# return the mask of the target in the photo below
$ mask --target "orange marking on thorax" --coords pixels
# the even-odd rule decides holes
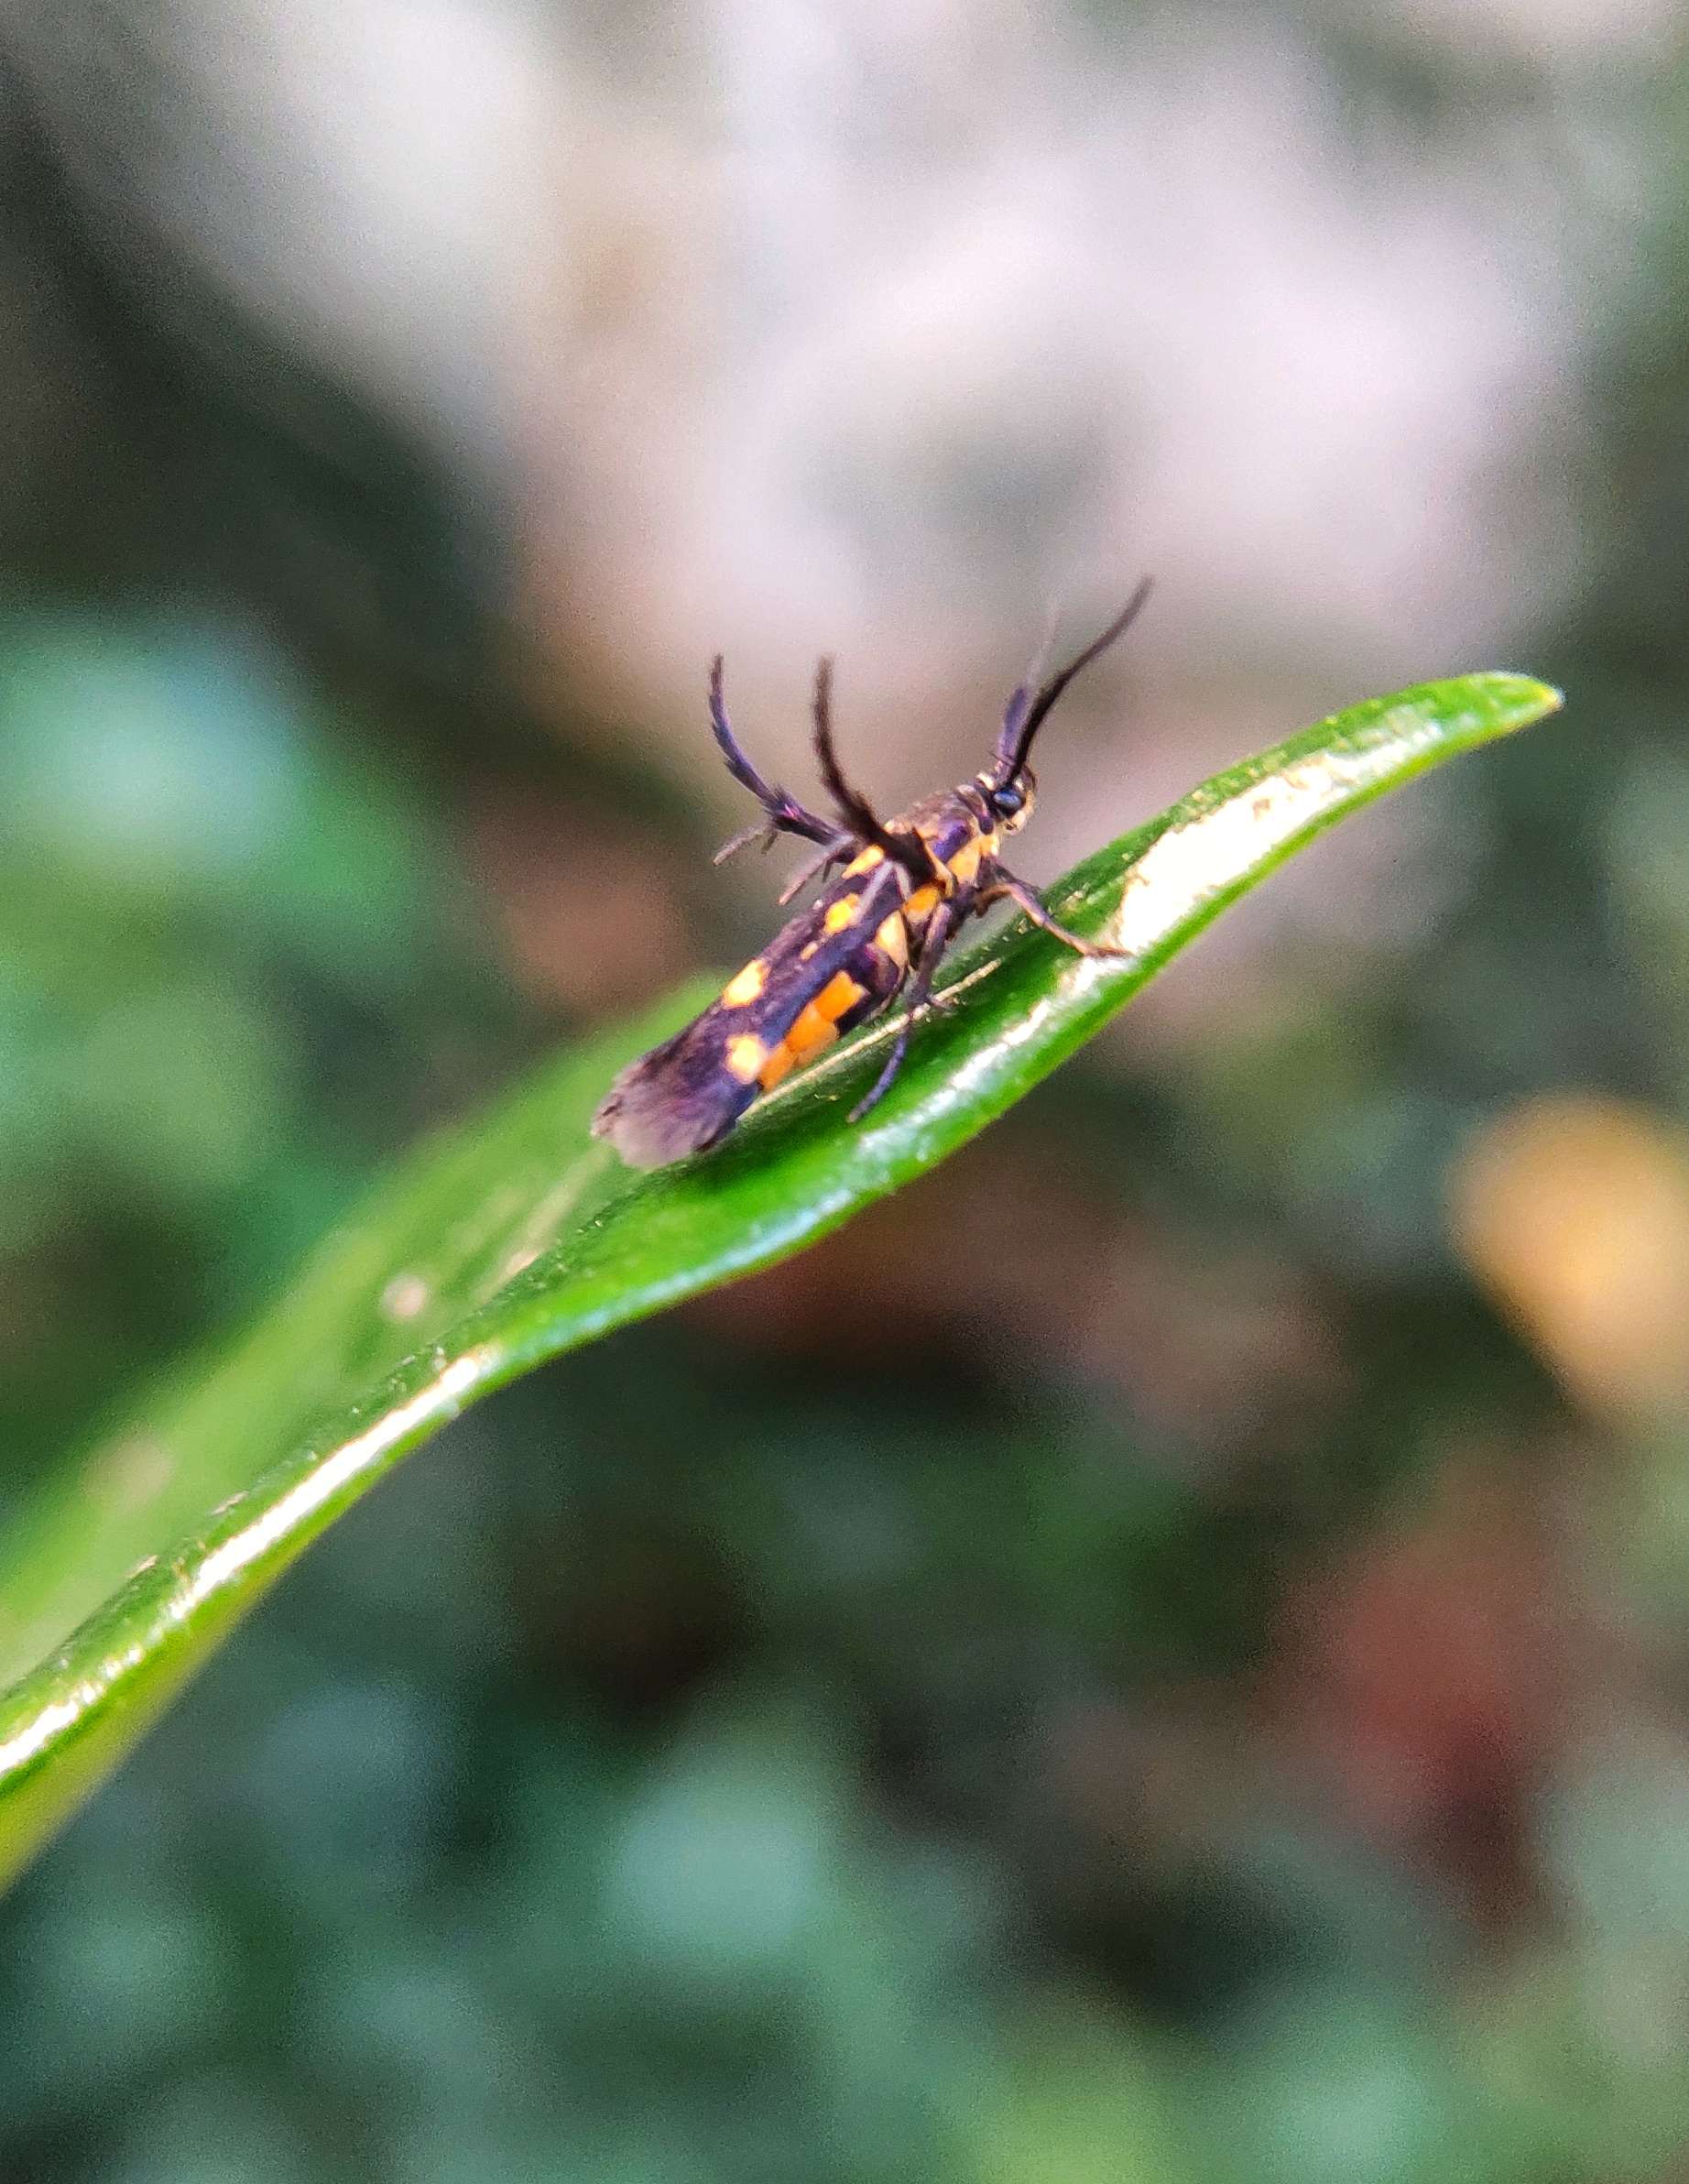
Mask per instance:
[[[985,846],[976,835],[962,846],[948,861],[948,869],[953,880],[959,885],[970,884],[975,877]]]

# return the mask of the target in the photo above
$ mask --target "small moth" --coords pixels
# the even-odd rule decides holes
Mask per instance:
[[[717,863],[751,843],[790,834],[817,846],[779,899],[787,903],[812,879],[828,875],[817,901],[795,916],[692,1023],[619,1073],[590,1126],[634,1168],[654,1169],[718,1144],[758,1097],[902,995],[908,1013],[877,1081],[849,1116],[857,1122],[891,1087],[917,1022],[930,1008],[932,980],[947,947],[967,918],[1005,899],[1081,956],[1119,954],[1069,933],[1046,912],[1035,892],[998,861],[1001,837],[1020,828],[1031,813],[1036,783],[1027,759],[1035,736],[1069,682],[1123,634],[1150,595],[1147,578],[1106,630],[1036,691],[1024,682],[1009,697],[992,766],[953,790],[937,793],[884,823],[842,773],[832,737],[830,660],[819,662],[813,695],[813,737],[819,771],[835,816],[819,817],[763,779],[737,745],[724,707],[722,659],[714,661],[708,692],[713,729],[729,771],[761,804],[763,817],[719,851]]]

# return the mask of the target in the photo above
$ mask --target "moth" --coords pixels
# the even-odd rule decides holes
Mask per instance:
[[[739,747],[725,712],[722,658],[712,663],[708,700],[714,733],[730,774],[758,801],[763,815],[717,853],[717,863],[750,844],[791,835],[815,846],[779,899],[784,905],[817,877],[826,877],[817,901],[796,915],[692,1022],[619,1073],[590,1126],[633,1168],[654,1169],[718,1144],[757,1097],[901,996],[907,1013],[877,1079],[849,1116],[858,1122],[891,1088],[917,1024],[932,1005],[932,978],[964,922],[1004,900],[1082,956],[1119,955],[1065,930],[998,857],[1003,836],[1019,830],[1032,811],[1036,782],[1028,760],[1035,736],[1071,681],[1123,636],[1151,588],[1147,578],[1103,633],[1042,685],[1019,684],[1008,700],[992,765],[955,789],[935,794],[885,822],[841,771],[832,732],[832,661],[819,662],[812,703],[814,754],[834,815],[821,817],[762,778]]]

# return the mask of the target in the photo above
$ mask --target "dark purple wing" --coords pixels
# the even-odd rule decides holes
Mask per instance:
[[[731,980],[721,997],[683,1030],[620,1073],[593,1119],[593,1134],[607,1138],[628,1165],[643,1169],[663,1165],[718,1143],[758,1096],[764,1068],[809,1003],[823,994],[842,969],[863,988],[863,997],[839,1022],[844,1030],[882,1006],[901,982],[904,964],[874,937],[903,895],[896,867],[883,861],[866,873],[840,875],[818,901],[782,928],[767,949]]]
[[[592,1134],[609,1139],[625,1163],[639,1170],[659,1167],[714,1145],[727,1133],[758,1093],[757,1080],[743,1083],[727,1073],[720,1033],[706,1028],[716,1011],[713,1010],[620,1073],[593,1119]]]

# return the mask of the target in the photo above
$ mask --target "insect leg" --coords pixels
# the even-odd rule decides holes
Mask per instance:
[[[713,863],[722,865],[739,851],[754,843],[761,842],[766,849],[775,836],[777,831],[766,818],[744,829],[720,846],[714,855]]]
[[[813,855],[802,862],[777,897],[779,904],[785,905],[828,864],[848,857],[861,846],[856,836],[840,832],[820,846]],[[773,845],[779,831],[765,820],[746,828],[723,845],[714,854],[712,862],[720,866],[743,848],[758,842],[765,851]]]
[[[942,901],[935,909],[927,926],[920,956],[908,988],[908,1011],[882,1071],[872,1087],[850,1112],[849,1120],[854,1124],[868,1113],[891,1087],[904,1059],[915,1024],[928,1010],[932,981],[946,947],[952,926],[953,905]]]
[[[844,780],[834,743],[831,715],[832,661],[824,657],[818,662],[812,704],[814,744],[820,775],[845,825],[864,845],[876,844],[887,857],[903,867],[921,885],[934,878],[932,861],[918,839],[893,834],[884,825],[866,798]]]
[[[737,836],[718,853],[717,863],[757,838],[769,838],[778,832],[789,832],[822,844],[835,841],[839,831],[834,824],[810,813],[783,789],[767,782],[739,747],[725,715],[723,693],[724,661],[718,654],[712,663],[709,685],[710,712],[714,733],[730,774],[759,802],[768,816],[765,822]]]
[[[1068,930],[1051,915],[1031,888],[994,862],[981,870],[982,890],[973,907],[981,909],[1003,896],[1014,901],[1034,924],[1082,956],[1094,958],[1111,958],[1129,955],[1129,950],[1088,941]]]
[[[856,849],[860,846],[855,835],[840,833],[831,843],[823,845],[797,868],[779,896],[778,901],[781,907],[790,902],[825,866]]]

